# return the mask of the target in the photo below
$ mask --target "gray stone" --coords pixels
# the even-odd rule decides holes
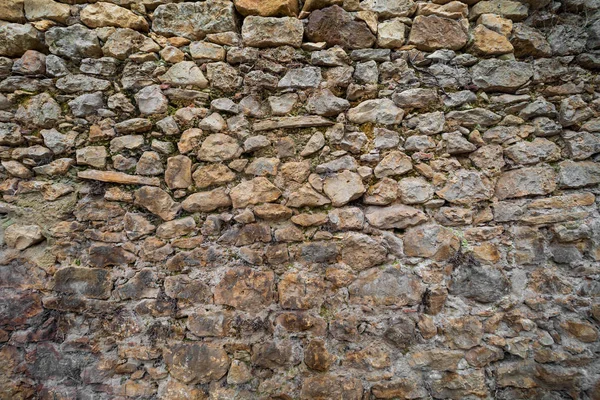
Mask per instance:
[[[71,108],[71,112],[78,117],[83,117],[96,114],[99,110],[105,107],[103,92],[95,92],[93,93],[89,93],[83,94],[68,102],[69,107]]]
[[[278,82],[278,88],[283,89],[287,89],[291,88],[296,89],[304,89],[317,87],[322,80],[321,69],[317,67],[303,67],[305,68],[290,69],[282,79]]]
[[[350,103],[346,100],[336,96],[328,89],[322,89],[314,93],[309,98],[306,105],[307,109],[309,112],[324,116],[336,116],[345,111],[350,107]]]
[[[81,74],[70,74],[60,78],[56,82],[56,87],[66,93],[89,92],[104,91],[111,87],[111,81],[100,79]]]
[[[359,198],[366,190],[359,175],[349,171],[343,171],[332,175],[325,178],[323,185],[323,191],[331,201],[333,206],[340,207],[355,199]]]
[[[559,171],[558,175],[559,185],[562,188],[577,188],[594,185],[600,183],[600,164],[591,161],[575,162],[567,160],[559,163]]]
[[[66,27],[54,27],[48,30],[45,34],[45,40],[51,53],[54,54],[74,59],[81,59],[90,57],[95,58],[102,56],[102,52],[98,38],[95,31],[87,28],[80,24],[76,24]]]
[[[287,45],[299,48],[302,43],[304,28],[302,22],[296,18],[288,17],[278,18],[254,16],[245,17],[242,29],[242,38],[246,46],[262,48],[267,47],[273,47]]]
[[[349,110],[347,114],[349,121],[354,123],[361,124],[369,122],[386,125],[400,124],[404,115],[404,111],[396,106],[391,99],[376,99],[374,100],[368,100],[364,101],[357,106]]]
[[[45,47],[39,36],[41,34],[30,24],[7,23],[0,25],[0,56],[19,57],[24,54],[27,50],[36,50],[43,51]]]
[[[507,60],[494,59],[490,59],[482,60],[471,69],[474,84],[485,91],[492,91],[513,92],[528,82],[533,77],[533,68],[529,63]]]
[[[160,81],[176,86],[195,86],[201,88],[205,88],[208,86],[208,82],[199,67],[192,61],[183,61],[172,66],[164,75],[160,76]]]
[[[488,200],[493,196],[494,192],[493,186],[489,179],[479,172],[471,170],[461,169],[450,175],[442,189],[436,192],[439,197],[453,204],[468,205],[481,201]]]

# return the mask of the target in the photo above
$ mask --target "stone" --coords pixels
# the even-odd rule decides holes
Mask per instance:
[[[545,195],[554,191],[557,186],[556,174],[553,168],[549,167],[528,167],[504,172],[500,177],[496,185],[496,195],[500,201],[507,198],[513,198],[534,195]]]
[[[103,2],[100,2],[88,5],[81,10],[80,15],[80,19],[82,23],[91,28],[111,27],[126,28],[147,32],[149,27],[147,21],[142,17],[127,9],[111,3]]]
[[[538,30],[522,23],[518,23],[513,25],[512,35],[510,37],[510,41],[513,46],[515,56],[522,58],[532,56],[536,58],[541,58],[548,57],[552,54],[552,50],[544,35]]]
[[[406,121],[406,126],[409,128],[418,130],[420,134],[430,135],[434,135],[439,133],[443,131],[445,122],[446,122],[443,112],[436,111],[434,112],[421,114],[414,117]]]
[[[106,56],[115,58],[123,61],[135,53],[140,52],[150,53],[151,52],[157,52],[161,49],[155,41],[134,30],[127,28],[123,29],[116,29],[115,32],[110,35],[102,48],[103,54]]]
[[[356,82],[360,84],[374,84],[378,83],[379,79],[379,75],[378,66],[376,62],[371,60],[371,61],[362,62],[356,63],[354,72],[353,76]]]
[[[483,334],[483,327],[481,322],[475,317],[466,317],[462,318],[450,318],[445,326],[445,332],[447,336],[457,348],[466,350],[478,345],[481,341]]]
[[[504,151],[501,145],[487,145],[481,147],[469,155],[469,158],[473,163],[476,167],[483,169],[495,169],[499,170],[503,168],[505,164],[503,156]]]
[[[569,320],[561,323],[561,327],[570,334],[578,339],[582,342],[587,343],[592,343],[598,340],[599,335],[597,329],[590,322],[584,321]]]
[[[530,64],[523,62],[507,60],[502,60],[494,58],[481,61],[472,68],[471,71],[473,78],[473,83],[485,91],[490,91],[513,92],[528,82],[533,77],[533,70]]]
[[[337,5],[314,11],[310,14],[306,28],[306,36],[310,41],[317,42],[326,42],[328,46],[338,46],[349,49],[359,49],[372,47],[376,43],[376,38],[364,21],[355,21],[351,14],[347,12],[342,8]]]
[[[208,87],[208,82],[201,71],[193,61],[183,61],[173,65],[164,75],[160,76],[161,82],[176,86],[195,86],[202,89]]]
[[[42,53],[35,50],[26,50],[20,59],[15,62],[12,67],[12,71],[24,75],[44,75],[46,72],[46,56]]]
[[[244,267],[237,267],[226,271],[225,274],[215,288],[214,297],[215,304],[222,304],[248,311],[256,310],[267,306],[272,303],[274,294],[274,273],[271,271],[260,272]]]
[[[501,269],[490,266],[481,265],[473,259],[462,256],[463,260],[459,261],[454,270],[450,288],[450,293],[472,299],[481,303],[491,303],[499,300],[508,293],[510,282]]]
[[[476,127],[477,125],[485,127],[494,125],[501,121],[502,117],[498,114],[483,108],[475,108],[462,111],[451,111],[446,116],[447,120],[456,122],[466,127]]]
[[[198,157],[200,160],[212,162],[226,161],[234,159],[240,156],[243,151],[236,140],[230,136],[218,133],[210,135],[203,141],[199,151],[198,152]]]
[[[70,9],[69,5],[54,1],[48,0],[26,0],[24,3],[24,9],[25,15],[29,21],[47,20],[46,19],[58,22],[66,25],[70,14]]]
[[[306,310],[317,307],[320,307],[324,299],[323,292],[326,288],[322,277],[313,276],[303,273],[290,272],[283,275],[278,284],[279,296],[279,301],[282,308],[296,310]]]
[[[56,87],[62,91],[69,94],[84,92],[94,92],[107,90],[111,85],[111,81],[95,78],[82,74],[70,75],[72,74],[59,78],[56,82]]]
[[[488,1],[481,1],[471,7],[469,14],[469,19],[472,20],[479,18],[483,14],[496,14],[502,17],[510,19],[516,22],[521,21],[527,18],[529,6],[525,3],[511,0],[490,0]]]
[[[305,89],[317,87],[322,80],[321,73],[321,69],[317,67],[303,67],[305,68],[292,69],[288,70],[284,77],[279,81],[277,87],[281,89]]]
[[[468,37],[462,25],[457,21],[450,19],[433,15],[429,16],[419,16],[415,17],[408,40],[408,44],[414,44],[419,50],[426,51],[432,51],[442,49],[461,50],[467,43]]]
[[[392,176],[402,175],[412,170],[412,163],[410,157],[399,151],[395,150],[389,152],[377,165],[374,170],[374,173],[377,178],[380,178]]]
[[[57,101],[47,93],[44,92],[29,98],[19,106],[15,115],[15,119],[24,125],[41,128],[51,128],[55,126],[61,116],[61,109]]]
[[[363,0],[360,4],[361,9],[371,11],[376,13],[380,19],[387,19],[397,17],[411,17],[415,10],[415,3],[411,0],[391,0],[384,2],[376,0]]]
[[[224,48],[216,44],[205,42],[192,42],[189,47],[190,53],[193,59],[202,62],[220,61],[224,61],[226,56],[226,52]]]
[[[65,267],[58,270],[54,275],[54,290],[62,293],[79,295],[95,299],[109,299],[112,288],[112,281],[110,273],[106,269],[91,268]]]
[[[336,96],[328,89],[322,89],[314,93],[309,98],[306,105],[307,109],[309,112],[324,116],[336,116],[350,108],[350,103],[346,100]],[[319,149],[323,146],[322,144]]]
[[[221,164],[210,164],[212,165],[202,166],[196,169],[192,175],[195,185],[199,188],[203,189],[214,185],[217,186],[223,185],[234,180],[237,175],[226,166]]]
[[[349,121],[358,124],[368,123],[368,122],[385,125],[391,125],[398,124],[401,122],[404,115],[404,111],[396,106],[391,99],[377,99],[373,100],[368,100],[364,101],[357,106],[348,110],[347,115]]]
[[[304,30],[303,24],[297,18],[285,17],[280,18],[253,16],[245,17],[242,29],[242,38],[245,45],[248,46],[261,48],[288,45],[295,47],[301,47]]]
[[[588,107],[586,102],[582,99],[581,95],[575,95],[564,99],[561,102],[559,114],[559,122],[564,127],[568,127],[579,124],[593,116],[592,110]]]
[[[398,268],[390,267],[385,269],[373,268],[365,271],[349,286],[348,290],[350,294],[350,302],[374,306],[388,306],[393,305],[397,307],[408,306],[419,304],[425,291],[420,279],[409,273]]]
[[[318,371],[327,371],[335,361],[336,358],[333,354],[329,353],[326,347],[325,341],[318,339],[314,339],[306,346],[304,354],[304,362],[310,369]]]
[[[168,111],[168,99],[162,92],[159,85],[151,85],[145,87],[134,95],[139,110],[141,115],[163,114]]]
[[[236,0],[234,3],[237,11],[244,16],[257,15],[263,17],[282,17],[286,16],[290,17],[294,17],[298,15],[298,10],[299,6],[297,0],[270,0],[266,1],[262,0]]]
[[[295,116],[293,117],[281,117],[272,119],[264,120],[254,123],[253,128],[254,132],[278,129],[288,129],[301,128],[314,127],[329,126],[334,124],[334,122],[320,116]]]
[[[454,256],[456,252],[460,249],[460,239],[450,229],[433,224],[428,224],[408,229],[404,237],[404,251],[407,256],[414,257],[430,258],[439,261],[444,261],[449,259]]]
[[[100,109],[105,108],[105,104],[104,97],[102,92],[95,92],[93,93],[89,93],[83,94],[68,102],[68,104],[74,116],[83,117],[96,114]]]
[[[561,188],[579,188],[594,185],[600,183],[600,168],[597,162],[588,161],[576,162],[566,160],[559,163],[558,181]]]
[[[9,0],[0,5],[0,16],[1,14],[4,21],[20,23],[26,22],[23,7],[23,0]]]
[[[340,207],[355,199],[359,198],[366,190],[359,175],[349,171],[344,171],[325,178],[323,185],[323,191],[331,201],[334,207]]]
[[[318,375],[304,379],[300,395],[300,399],[304,400],[317,399],[324,399],[337,398],[347,400],[358,400],[362,399],[363,387],[359,379],[348,377],[327,374],[323,375]]]
[[[229,208],[232,204],[230,196],[225,189],[218,188],[211,191],[205,192],[198,192],[192,194],[182,202],[182,207],[185,211],[194,213],[195,212],[210,212],[222,208]]]
[[[152,21],[152,30],[158,34],[166,36],[180,36],[192,40],[201,40],[208,34],[232,31],[238,31],[234,3],[229,1],[212,0],[214,1],[199,2],[195,3],[191,2],[162,4],[157,7],[154,11]]]
[[[234,208],[243,208],[252,205],[271,202],[276,200],[281,196],[281,191],[276,187],[267,179],[263,177],[258,177],[251,180],[243,181],[232,189],[230,194]]]
[[[102,50],[96,33],[80,24],[75,24],[67,27],[54,27],[48,30],[45,34],[45,41],[51,53],[56,55],[73,59],[81,59],[90,57],[95,58],[102,56]]]
[[[8,247],[20,250],[24,250],[33,245],[39,243],[44,240],[40,227],[36,225],[22,225],[14,224],[7,227],[4,232],[4,241]]]
[[[476,202],[490,199],[494,193],[493,187],[489,179],[476,171],[461,169],[450,176],[442,189],[436,192],[437,195],[449,202],[464,205],[468,205]]]
[[[14,123],[10,123],[0,122],[0,145],[7,146],[14,146],[18,145],[22,143],[23,139],[19,125]]]
[[[506,36],[491,29],[490,29],[483,25],[479,25],[473,30],[474,40],[472,46],[473,51],[478,54],[485,55],[500,55],[513,52],[513,46]]]
[[[504,153],[507,158],[518,164],[536,164],[540,162],[553,162],[558,160],[562,157],[558,146],[549,140],[542,138],[536,138],[531,142],[523,141],[509,147],[504,150]]]
[[[152,213],[157,215],[164,220],[167,221],[174,220],[181,208],[181,204],[174,202],[169,194],[160,188],[149,186],[145,186],[139,189],[134,192],[135,200],[135,204],[143,207]]]
[[[391,48],[389,49],[399,48],[403,46],[406,40],[406,27],[402,21],[398,18],[395,19],[384,21],[378,24],[377,35],[377,46],[381,48]]]
[[[410,89],[400,92],[395,92],[392,97],[392,99],[397,106],[403,108],[426,108],[435,105],[439,100],[437,93],[434,89],[414,88],[416,89]]]
[[[104,168],[106,165],[107,152],[105,146],[90,146],[79,149],[77,149],[76,154],[77,165],[87,165],[91,166],[95,168]]]
[[[192,176],[191,171],[192,163],[191,159],[183,155],[167,158],[167,167],[165,173],[165,182],[170,189],[184,189],[192,185]]]
[[[434,191],[432,185],[422,178],[412,178],[410,177],[401,179],[397,184],[400,201],[404,204],[419,204],[427,202],[433,197]]]
[[[561,24],[553,26],[546,38],[552,50],[553,55],[558,56],[576,55],[584,51],[587,39],[587,32],[584,30],[574,26]]]
[[[119,172],[113,171],[84,170],[77,173],[78,178],[98,181],[111,183],[115,183],[129,185],[139,185],[160,186],[160,180],[156,178],[140,177],[142,176],[131,175]]]
[[[414,399],[428,396],[427,395],[427,390],[414,379],[408,378],[398,378],[393,380],[376,383],[372,386],[372,392],[375,397],[379,399],[392,399],[396,398],[407,399]]]
[[[424,213],[418,209],[413,207],[400,204],[395,204],[384,207],[368,207],[365,211],[365,217],[369,224],[380,229],[405,229],[411,226],[417,225],[424,222],[428,219]]]
[[[0,56],[15,57],[20,57],[28,50],[34,50],[43,51],[45,46],[39,37],[39,32],[30,24],[7,23],[0,26]],[[51,46],[50,42],[46,43]]]
[[[227,353],[220,347],[203,343],[178,343],[172,345],[166,346],[163,351],[163,357],[171,375],[178,380],[186,384],[207,383],[218,380],[227,374],[230,362]]]
[[[478,148],[474,144],[470,143],[459,131],[443,133],[442,136],[443,139],[446,144],[446,150],[450,155],[469,153],[474,151]]]
[[[341,253],[342,261],[355,270],[360,271],[374,267],[385,262],[387,258],[387,249],[375,239],[367,235],[356,233],[349,233],[344,236],[344,246]]]

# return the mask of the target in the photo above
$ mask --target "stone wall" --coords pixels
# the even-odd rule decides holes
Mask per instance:
[[[600,213],[600,75],[600,2],[596,0],[435,0],[431,2],[404,0],[214,0],[183,2],[168,0],[4,0],[0,1],[0,399],[304,399],[340,400],[383,399],[600,399]]]

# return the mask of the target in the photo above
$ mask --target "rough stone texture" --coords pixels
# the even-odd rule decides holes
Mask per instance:
[[[258,399],[262,400],[489,399],[597,399],[600,391],[599,330],[600,194],[600,27],[596,0],[480,0],[416,2],[412,0],[105,0],[3,0],[0,9],[0,399]]]

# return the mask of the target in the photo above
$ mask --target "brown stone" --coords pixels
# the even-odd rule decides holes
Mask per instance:
[[[308,345],[305,349],[304,356],[304,363],[311,369],[319,371],[327,371],[335,361],[337,358],[328,351],[324,340],[318,339],[313,339]]]
[[[361,381],[355,378],[345,377],[327,374],[325,375],[318,375],[306,378],[303,383],[300,398],[303,400],[328,400],[332,399],[355,400],[362,400],[363,388]]]
[[[252,205],[271,202],[276,200],[281,196],[281,191],[276,187],[267,179],[263,177],[258,177],[251,180],[242,182],[233,188],[230,193],[232,203],[234,208],[243,208]]]
[[[234,3],[237,11],[244,16],[255,15],[266,17],[277,17],[286,16],[295,17],[298,13],[298,0],[235,0]]]
[[[483,55],[499,55],[513,52],[513,46],[510,42],[507,37],[486,27],[483,25],[478,25],[473,32],[474,38],[472,47],[474,52]]]
[[[397,378],[390,381],[376,383],[372,387],[372,394],[378,399],[414,399],[427,397],[427,390],[420,384],[417,379],[405,378]]]
[[[135,204],[142,206],[166,221],[173,220],[181,208],[181,204],[174,202],[170,195],[166,192],[159,188],[149,186],[145,186],[135,191]]]
[[[188,187],[192,184],[192,178],[191,171],[192,163],[191,159],[183,155],[173,156],[167,159],[167,168],[165,172],[165,182],[170,189],[184,189]]]
[[[55,285],[54,290],[58,292],[81,295],[86,297],[98,299],[107,299],[110,295],[112,287],[112,282],[110,274],[107,270],[94,268],[65,267],[57,271],[54,277]]]
[[[80,171],[76,174],[79,178],[111,183],[115,183],[129,185],[137,185],[160,186],[160,179],[153,177],[146,177],[126,174],[121,172],[93,170],[88,170]]]
[[[352,302],[373,305],[394,306],[398,307],[402,306],[420,304],[425,290],[420,280],[416,277],[409,273],[396,268],[391,267],[384,270],[374,268],[361,273],[358,279],[349,286],[349,291]]]
[[[310,14],[308,24],[306,28],[306,35],[309,40],[315,42],[326,42],[328,46],[333,46],[338,45],[345,48],[352,49],[368,48],[373,46],[376,42],[376,38],[364,21],[355,21],[351,15],[339,6],[334,5],[324,9],[314,11]]]
[[[549,167],[528,167],[509,171],[502,174],[498,180],[496,187],[496,196],[501,200],[508,198],[522,197],[532,195],[544,195],[553,192],[557,186],[556,179],[556,174],[553,168]]]
[[[164,359],[170,373],[173,377],[186,384],[195,383],[208,383],[222,378],[227,372],[230,363],[228,355],[222,348],[217,346],[197,343],[180,343],[165,347],[163,354]]]
[[[316,276],[312,276],[306,273],[289,272],[282,276],[278,284],[279,300],[282,308],[286,309],[303,310],[317,307],[320,307],[324,299],[323,294],[326,288],[325,283],[321,277]]]
[[[428,16],[418,16],[414,19],[409,38],[408,43],[416,45],[419,50],[426,51],[434,51],[440,49],[444,49],[459,50],[467,44],[468,37],[463,27],[458,21],[433,15]]]
[[[431,258],[438,261],[446,260],[453,256],[460,248],[460,240],[450,229],[442,227],[438,225],[425,225],[413,228],[407,231],[404,237],[404,251],[407,256],[418,257]]]
[[[229,269],[215,288],[214,297],[215,304],[223,304],[244,310],[256,310],[269,305],[273,301],[274,289],[274,273],[271,271],[260,272],[249,268],[240,267]]]

